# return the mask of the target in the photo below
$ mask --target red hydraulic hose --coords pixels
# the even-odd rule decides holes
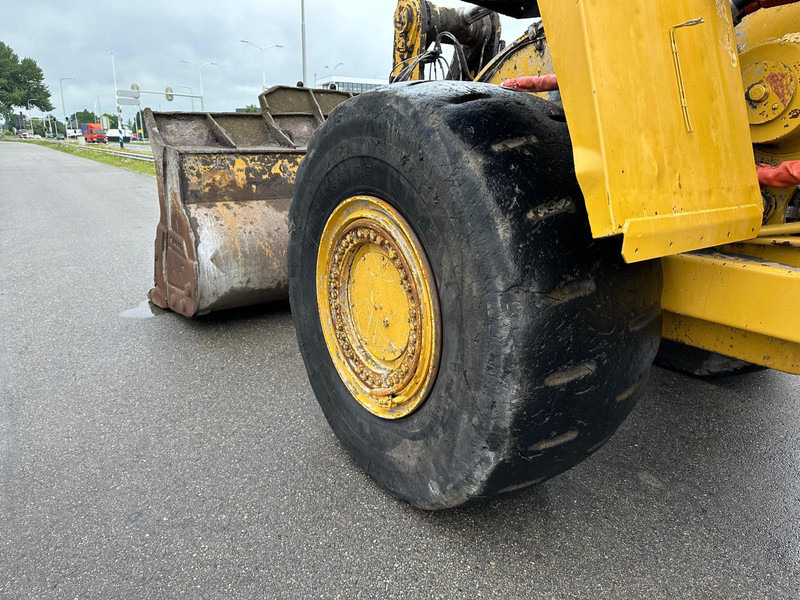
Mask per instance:
[[[755,0],[744,7],[743,12],[745,14],[750,14],[762,8],[769,8],[793,3],[799,0]]]
[[[514,78],[504,81],[502,86],[508,88],[518,91],[533,92],[533,93],[557,91],[559,88],[557,79],[555,74],[548,74],[540,76],[526,76]]]
[[[756,167],[760,185],[766,187],[789,187],[800,186],[800,160],[784,162],[777,166],[772,166],[764,164],[758,164]]]

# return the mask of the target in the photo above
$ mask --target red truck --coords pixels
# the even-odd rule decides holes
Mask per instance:
[[[87,143],[106,143],[107,139],[106,134],[100,124],[96,123],[91,123],[87,124],[81,124],[81,128],[84,138]]]

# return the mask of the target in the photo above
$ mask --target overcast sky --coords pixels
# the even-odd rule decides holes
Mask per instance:
[[[261,46],[280,44],[285,48],[267,51],[267,84],[295,84],[302,76],[301,55],[300,0],[232,0],[225,2],[170,0],[44,1],[13,1],[0,23],[0,38],[21,57],[33,57],[43,70],[59,119],[62,115],[59,78],[75,77],[75,81],[63,81],[67,114],[85,108],[91,110],[98,95],[102,112],[114,112],[114,93],[110,51],[114,51],[119,88],[127,88],[134,82],[142,89],[161,90],[170,85],[176,92],[187,91],[178,86],[188,86],[199,92],[198,68],[181,62],[184,58],[199,63],[215,61],[219,64],[203,68],[203,82],[207,111],[228,111],[256,102],[261,88],[261,52],[239,41],[246,38]],[[391,68],[395,0],[306,0],[306,17],[309,79],[329,75],[324,66],[343,62],[336,74],[358,77],[386,78]],[[156,110],[189,110],[191,101],[185,98],[167,102],[163,97],[143,96],[143,101]],[[504,39],[511,41],[523,32],[528,23],[503,17]],[[440,6],[468,6],[456,0],[441,0]],[[134,113],[132,107],[124,107],[125,120]]]

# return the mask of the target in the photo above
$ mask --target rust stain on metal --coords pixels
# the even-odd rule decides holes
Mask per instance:
[[[156,113],[145,111],[156,166],[161,218],[156,233],[154,287],[147,296],[159,307],[168,308],[188,317],[219,310],[288,298],[286,251],[288,240],[288,211],[299,166],[306,153],[305,146],[316,129],[337,105],[351,97],[350,93],[279,86],[263,93],[259,98],[263,113]]]
[[[794,80],[790,72],[773,72],[766,75],[765,79],[769,86],[785,107],[792,99],[795,91]]]
[[[216,209],[224,222],[228,232],[231,234],[225,237],[229,240],[232,240],[237,252],[239,265],[241,265],[243,261],[243,255],[238,233],[239,231],[239,224],[237,221],[236,213],[231,210],[225,203],[216,204]]]

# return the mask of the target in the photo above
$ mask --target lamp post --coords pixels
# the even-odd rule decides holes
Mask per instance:
[[[266,47],[262,47],[248,40],[242,39],[241,38],[240,42],[251,45],[255,47],[261,51],[262,55],[262,91],[265,91],[267,88],[266,84],[265,69],[265,51],[274,48],[283,48],[283,46],[278,44]]]
[[[29,120],[32,134],[34,133],[34,129],[33,124],[31,113],[31,102],[39,100],[34,98],[35,99],[29,99],[27,103],[27,107],[29,115]]]
[[[190,61],[185,59],[181,61],[198,67],[200,87],[199,94],[200,92],[201,110],[203,112],[205,112],[204,105],[203,80],[202,82],[202,68],[209,65],[217,65],[217,63],[213,61],[210,61],[202,64],[198,64],[192,61]]]
[[[66,133],[67,115],[65,107],[64,95],[63,86],[63,81],[68,80],[74,80],[77,78],[71,77],[64,77],[66,78],[61,78],[59,82],[61,94],[62,104],[62,109],[64,117],[65,129],[65,141],[66,139]],[[57,130],[56,133],[57,135]]]
[[[185,89],[189,91],[189,94],[193,96],[193,91],[191,87],[187,86],[175,86],[182,89]],[[191,103],[191,107],[192,113],[194,110],[194,97],[190,97]]]
[[[344,63],[341,62],[337,63],[332,67],[328,65],[325,65],[324,68],[330,71],[332,77],[335,76],[335,72],[339,67],[343,65],[343,64]],[[331,83],[335,85],[335,80]]]
[[[301,0],[301,23],[302,45],[302,76],[304,84],[307,85],[307,76],[306,43],[305,9],[305,4],[304,0]]]
[[[111,51],[112,67],[117,114],[117,127],[119,135],[120,144],[120,148],[124,148],[124,138],[122,118],[122,109],[119,100],[116,74],[115,67],[114,53]]]

